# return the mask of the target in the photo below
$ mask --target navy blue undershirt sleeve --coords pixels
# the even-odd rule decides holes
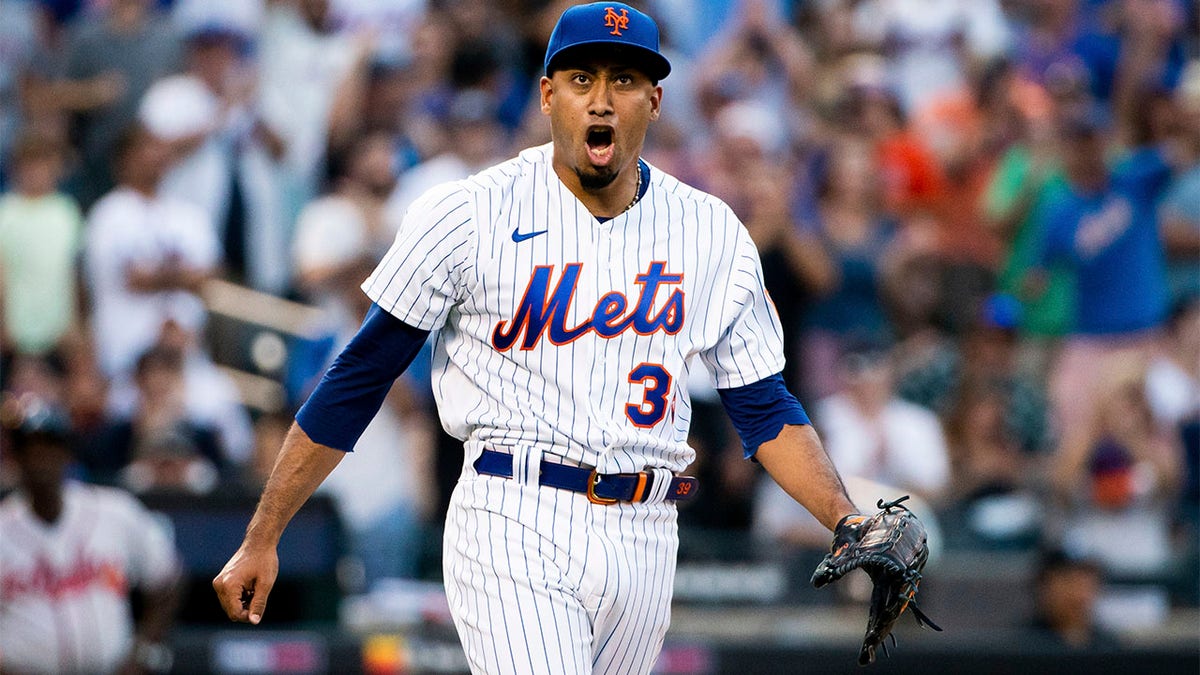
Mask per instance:
[[[730,389],[717,389],[721,401],[742,441],[746,459],[753,457],[761,444],[776,438],[786,424],[805,425],[812,424],[799,401],[788,391],[781,374],[777,373],[752,384]]]
[[[314,442],[339,450],[350,452],[365,429],[380,409],[394,381],[408,366],[424,344],[429,332],[408,325],[373,303],[360,329],[326,372],[317,386],[296,415],[296,422]]]

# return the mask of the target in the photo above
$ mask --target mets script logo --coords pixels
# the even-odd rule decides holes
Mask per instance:
[[[605,26],[613,29],[611,35],[623,35],[620,31],[628,28],[629,23],[628,10],[622,8],[619,15],[612,7],[607,7],[605,17]]]
[[[492,335],[493,346],[499,351],[506,351],[520,340],[522,350],[533,349],[548,329],[551,344],[560,345],[569,343],[593,331],[602,338],[611,338],[631,329],[638,334],[647,335],[660,331],[673,335],[679,332],[684,323],[684,292],[680,289],[671,290],[665,303],[658,312],[654,314],[655,298],[660,287],[681,284],[684,275],[665,273],[666,262],[650,262],[647,271],[636,276],[635,282],[642,287],[636,302],[631,308],[625,295],[618,291],[611,291],[600,298],[589,317],[574,327],[567,327],[567,316],[583,263],[570,263],[565,266],[561,277],[551,293],[550,285],[555,266],[536,266],[513,320],[497,322]]]

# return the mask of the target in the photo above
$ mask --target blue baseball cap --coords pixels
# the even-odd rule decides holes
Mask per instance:
[[[671,70],[670,62],[659,52],[659,30],[654,20],[648,15],[620,2],[598,2],[571,7],[566,10],[559,19],[552,33],[548,44],[544,63],[547,74],[551,73],[568,51],[581,47],[607,45],[624,48],[638,57],[637,65],[652,79],[656,81],[665,78]]]

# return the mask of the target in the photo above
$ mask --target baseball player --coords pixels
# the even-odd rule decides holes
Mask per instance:
[[[9,431],[6,449],[20,471],[20,489],[0,503],[0,672],[90,673],[133,672],[141,668],[165,672],[171,665],[171,652],[160,643],[171,623],[177,603],[180,568],[169,534],[133,496],[113,489],[63,480],[72,457],[65,414],[34,399],[9,399],[0,406],[0,420]],[[141,587],[144,599],[140,620],[135,626],[130,608],[130,589]]]
[[[551,36],[540,86],[542,112],[550,118],[552,141],[469,178],[433,188],[410,207],[391,250],[362,286],[374,303],[358,333],[299,412],[241,546],[213,584],[230,619],[260,623],[277,569],[276,544],[286,523],[320,482],[341,461],[429,332],[440,328],[433,351],[434,390],[443,427],[465,443],[465,463],[449,507],[444,540],[444,576],[452,614],[472,670],[479,673],[649,673],[667,630],[677,547],[676,504],[698,495],[696,480],[679,474],[695,456],[686,443],[691,410],[686,392],[690,357],[696,354],[711,373],[746,449],[783,488],[830,528],[855,510],[801,407],[783,386],[781,326],[764,289],[758,254],[745,229],[726,205],[645,163],[639,156],[648,127],[659,115],[669,63],[660,53],[658,29],[651,17],[616,1],[574,6],[562,14]]]

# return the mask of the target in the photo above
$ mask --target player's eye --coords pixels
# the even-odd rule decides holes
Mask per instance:
[[[635,79],[633,75],[624,73],[617,75],[614,79],[618,84],[627,86],[633,84]]]
[[[585,73],[579,72],[572,75],[572,82],[583,85],[589,83],[589,76]]]

